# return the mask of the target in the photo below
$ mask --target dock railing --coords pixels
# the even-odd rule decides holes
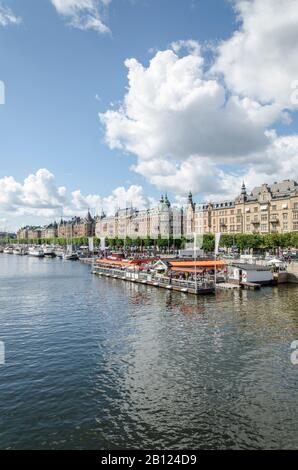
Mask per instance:
[[[196,292],[207,290],[213,290],[215,286],[214,280],[205,278],[200,278],[196,281],[190,280],[179,279],[159,274],[153,271],[149,271],[147,272],[124,268],[117,268],[105,267],[95,262],[92,267],[92,272],[95,274],[101,274],[109,277],[147,284],[156,285],[166,288],[177,288],[182,291],[187,291]]]

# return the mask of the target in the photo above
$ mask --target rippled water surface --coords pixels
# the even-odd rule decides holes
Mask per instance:
[[[89,267],[78,263],[5,255],[0,256],[0,339],[6,343],[6,364],[0,367],[0,448],[103,449],[157,448],[220,449],[298,448],[298,366],[292,365],[290,358],[292,341],[298,338],[298,286],[265,288],[258,292],[219,292],[216,297],[195,297],[93,276]]]

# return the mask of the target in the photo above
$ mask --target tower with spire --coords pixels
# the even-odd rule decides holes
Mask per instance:
[[[241,192],[239,200],[241,201],[239,202],[245,202],[247,199],[247,192],[246,187],[244,181],[243,182],[241,188]]]

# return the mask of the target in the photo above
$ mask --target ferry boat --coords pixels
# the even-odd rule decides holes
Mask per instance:
[[[41,258],[44,257],[44,253],[42,249],[39,247],[30,247],[29,250],[29,256],[37,257]]]

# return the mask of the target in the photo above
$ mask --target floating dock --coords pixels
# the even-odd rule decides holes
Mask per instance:
[[[138,271],[133,268],[129,269],[128,267],[122,268],[113,268],[104,266],[99,262],[93,264],[92,269],[92,273],[98,275],[116,279],[124,280],[130,282],[176,291],[198,295],[215,294],[215,284],[213,280],[201,279],[196,282],[195,281],[176,279],[166,276],[161,276],[154,272]]]

